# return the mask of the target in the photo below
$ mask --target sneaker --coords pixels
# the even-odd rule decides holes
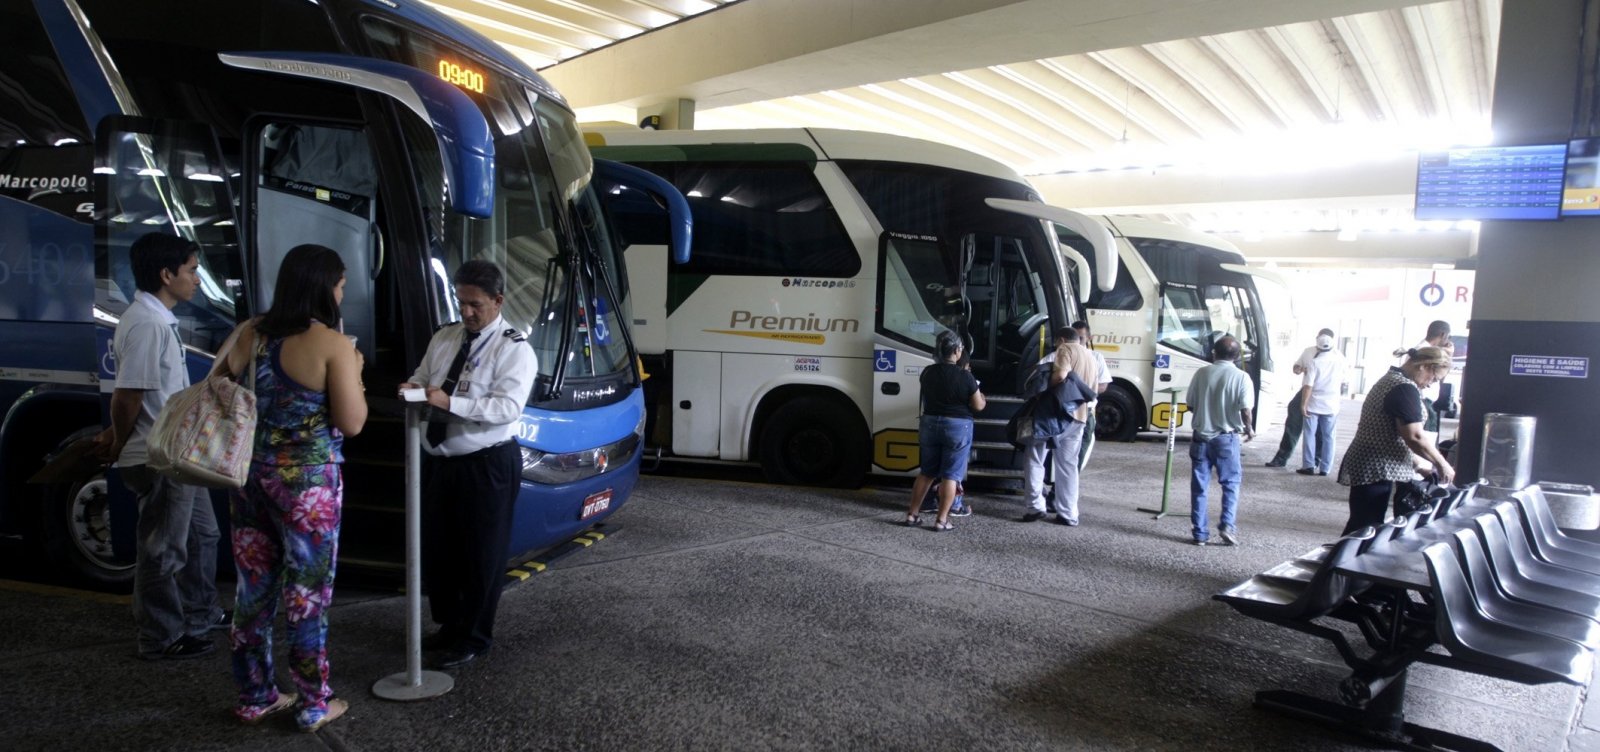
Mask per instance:
[[[1044,512],[1034,511],[1029,511],[1022,516],[1019,520],[1019,522],[1028,523],[1039,521],[1045,517]]]
[[[1193,539],[1192,541],[1193,545],[1203,547],[1208,545],[1207,540],[1203,539]]]
[[[215,650],[215,644],[210,640],[183,635],[160,651],[146,652],[140,653],[140,657],[146,660],[156,661],[163,660],[181,660],[197,658],[209,654]]]
[[[1280,462],[1273,460],[1275,461],[1269,461],[1265,463],[1265,467],[1278,468],[1282,468],[1286,466],[1286,462]]]
[[[953,505],[949,516],[956,517],[967,517],[971,515],[972,511],[970,506],[963,504],[959,502]]]
[[[1310,476],[1311,475],[1315,475],[1318,473],[1312,468],[1307,467],[1305,468],[1301,468],[1295,471],[1297,474]]]
[[[1057,523],[1065,526],[1074,527],[1078,526],[1080,523],[1076,520],[1072,520],[1058,514],[1056,518]]]
[[[1320,471],[1316,474],[1319,476],[1325,477],[1329,475],[1329,472],[1325,471]]]
[[[1224,545],[1233,546],[1238,545],[1237,530],[1223,527],[1219,532],[1220,537]]]

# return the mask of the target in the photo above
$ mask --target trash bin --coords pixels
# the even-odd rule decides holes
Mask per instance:
[[[1498,413],[1486,413],[1480,461],[1480,475],[1486,485],[1509,489],[1521,489],[1530,484],[1536,418],[1532,416]]]

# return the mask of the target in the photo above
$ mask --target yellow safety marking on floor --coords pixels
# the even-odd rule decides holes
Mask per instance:
[[[595,541],[603,540],[606,536],[602,533],[594,531],[590,531],[583,534],[586,537],[588,537]]]
[[[587,547],[591,546],[597,541],[587,538],[580,537],[572,539],[571,542]]]
[[[506,573],[510,576],[515,577],[520,580],[526,580],[530,575],[530,573],[522,571],[518,569],[511,569]]]
[[[0,590],[6,590],[41,595],[65,597],[117,605],[129,605],[132,601],[131,596],[97,592],[56,586],[0,579]]]
[[[531,569],[535,572],[543,572],[547,568],[546,564],[538,562],[529,562],[523,565]]]

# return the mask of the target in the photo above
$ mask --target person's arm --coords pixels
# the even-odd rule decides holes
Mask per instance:
[[[445,330],[441,330],[435,333],[424,353],[415,371],[408,380],[398,385],[399,390],[414,388],[423,388],[440,385],[429,383],[430,376],[434,370],[435,353],[439,348],[439,342]]]
[[[537,376],[537,358],[531,346],[524,342],[511,342],[496,346],[511,350],[487,382],[473,382],[473,393],[468,396],[448,396],[447,410],[453,414],[476,422],[498,425],[514,422],[520,417]],[[436,388],[429,388],[429,402],[439,406],[433,401],[444,394]]]
[[[1313,387],[1309,384],[1304,384],[1300,393],[1301,403],[1301,411],[1303,415],[1309,417],[1310,413],[1309,406],[1312,396]]]
[[[326,388],[329,400],[329,421],[346,436],[354,436],[360,433],[368,416],[368,407],[361,378],[364,359],[361,353],[344,335],[325,329],[319,332],[318,346],[326,355]]]
[[[101,461],[112,462],[117,460],[131,435],[141,408],[145,390],[116,388],[110,401],[110,412],[111,424],[95,437],[96,453]]]
[[[981,391],[981,384],[973,377],[973,392],[969,400],[969,407],[975,413],[980,412],[985,409],[987,403],[985,397]]]
[[[1454,471],[1448,462],[1431,442],[1426,439],[1421,422],[1405,422],[1400,418],[1396,418],[1396,429],[1401,439],[1411,451],[1432,463],[1440,485],[1448,485],[1453,482]]]
[[[1251,408],[1246,407],[1241,409],[1241,414],[1243,421],[1243,441],[1248,442],[1252,440],[1254,436],[1253,423],[1253,412]]]

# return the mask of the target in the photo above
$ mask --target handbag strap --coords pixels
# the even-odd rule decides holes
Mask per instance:
[[[257,367],[256,369],[257,347],[258,334],[252,326],[252,344],[250,350],[251,356],[249,364],[247,368],[248,374],[248,390],[253,395],[256,391]]]

